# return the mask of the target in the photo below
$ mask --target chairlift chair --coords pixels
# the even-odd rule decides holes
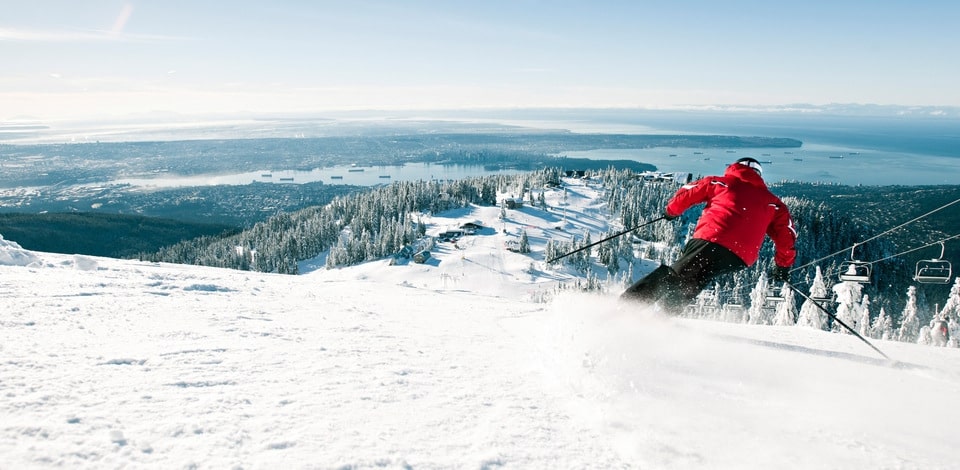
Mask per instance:
[[[869,284],[871,280],[871,263],[854,259],[854,252],[856,244],[851,247],[851,259],[842,263],[840,267],[839,280],[853,282],[864,284]]]
[[[941,246],[941,253],[939,258],[917,261],[914,280],[920,283],[941,284],[945,284],[950,281],[952,274],[952,266],[950,262],[943,259],[945,248],[944,242],[940,242]]]
[[[870,263],[856,260],[845,261],[841,266],[841,271],[838,278],[842,281],[847,281],[865,284],[869,284],[871,279],[871,267]]]
[[[825,297],[811,296],[811,300],[821,305],[825,305],[826,303],[835,302],[835,294],[833,295],[829,295],[829,294]]]
[[[783,287],[779,287],[779,288],[771,286],[767,291],[765,297],[766,301],[772,304],[776,304],[784,301],[785,297],[783,291]]]

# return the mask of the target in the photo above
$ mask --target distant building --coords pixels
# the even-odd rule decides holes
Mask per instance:
[[[668,182],[672,182],[682,184],[688,183],[692,181],[692,173],[681,172],[667,173],[652,171],[646,171],[635,175],[635,179],[641,179],[647,181]]]
[[[405,245],[396,253],[395,257],[408,259],[412,257],[414,253],[413,248],[409,245]]]
[[[429,251],[423,250],[413,255],[414,262],[421,264],[425,263],[431,256]]]
[[[518,198],[508,198],[504,200],[504,204],[507,209],[517,209],[523,206],[523,200]]]
[[[443,242],[457,240],[465,235],[465,230],[448,230],[437,235],[437,239]]]
[[[460,228],[465,233],[471,235],[484,228],[479,222],[468,222],[461,225]]]

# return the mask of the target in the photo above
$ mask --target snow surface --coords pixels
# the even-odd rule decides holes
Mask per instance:
[[[199,267],[32,252],[0,237],[0,468],[498,468],[937,469],[960,468],[957,427],[960,422],[960,350],[877,340],[873,343],[897,361],[888,363],[855,337],[799,327],[773,327],[668,318],[616,301],[616,294],[561,293],[537,303],[559,281],[569,281],[572,274],[548,269],[528,256],[506,251],[503,244],[525,228],[536,253],[549,233],[557,237],[589,228],[595,237],[609,226],[590,186],[569,188],[565,209],[545,212],[525,207],[500,222],[498,208],[476,208],[429,218],[435,233],[478,219],[490,229],[435,248],[428,263],[391,265],[385,260],[337,270],[314,269],[323,259],[303,263],[304,276],[288,276]]]

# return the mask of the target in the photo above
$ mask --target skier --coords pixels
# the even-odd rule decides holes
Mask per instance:
[[[775,267],[771,274],[773,281],[782,283],[789,280],[789,271],[796,258],[795,246],[796,232],[788,209],[781,200],[770,192],[762,178],[762,166],[756,159],[747,157],[740,159],[728,166],[723,176],[710,176],[682,186],[665,207],[664,217],[669,220],[678,217],[688,208],[699,203],[706,203],[691,240],[686,245],[679,259],[670,266],[662,265],[629,287],[620,297],[624,300],[657,303],[668,312],[677,313],[692,300],[717,276],[742,269],[755,263],[765,235],[769,235],[775,245]]]
[[[931,322],[931,341],[934,346],[946,346],[950,339],[948,322],[942,317],[936,317]]]

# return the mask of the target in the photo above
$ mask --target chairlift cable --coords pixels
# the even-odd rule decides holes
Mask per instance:
[[[932,242],[922,246],[918,247],[896,254],[874,261],[868,263],[876,263],[897,257],[904,255],[935,245],[943,243],[947,241],[955,239],[960,238],[960,234],[956,234],[938,241]]]
[[[843,249],[798,267],[791,269],[790,272],[796,271],[801,269],[818,263],[824,260],[845,252],[859,245],[861,245],[886,235],[892,232],[924,218],[934,213],[944,209],[956,203],[960,202],[960,198],[955,200],[915,218],[910,220],[879,234],[865,240],[856,243],[852,246]]]
[[[873,261],[863,261],[862,263],[866,265],[870,265],[905,255],[910,253],[955,239],[960,238],[960,234],[956,234],[940,240],[936,241],[889,256]],[[831,277],[839,272],[835,271],[832,271],[823,273],[825,277]]]

